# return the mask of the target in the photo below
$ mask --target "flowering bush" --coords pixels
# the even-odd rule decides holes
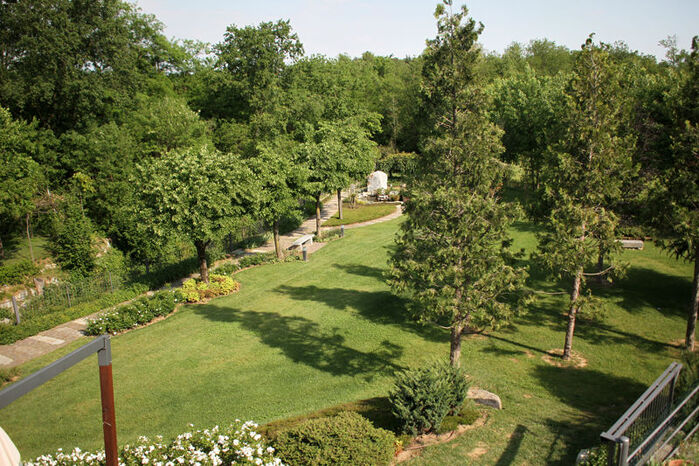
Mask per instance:
[[[243,423],[238,420],[227,428],[215,428],[184,433],[169,442],[165,442],[159,435],[154,441],[141,436],[136,444],[124,446],[119,455],[119,466],[151,465],[174,466],[185,464],[213,465],[250,464],[270,466],[282,464],[281,460],[274,457],[274,448],[264,445],[261,441],[261,435],[254,430],[258,425],[250,421]],[[70,453],[64,453],[60,450],[54,455],[44,455],[26,463],[27,466],[93,466],[105,464],[105,455],[103,451],[93,453],[81,451],[77,448]]]
[[[175,293],[167,291],[161,291],[148,298],[140,298],[126,305],[105,313],[94,319],[89,320],[86,331],[90,335],[98,335],[106,333],[116,334],[118,332],[130,329],[148,323],[157,317],[170,314],[174,309],[176,304],[179,300]]]
[[[240,285],[229,276],[214,274],[209,275],[210,283],[208,284],[192,279],[186,280],[178,291],[184,301],[189,302],[198,302],[218,296],[226,295],[238,291]]]

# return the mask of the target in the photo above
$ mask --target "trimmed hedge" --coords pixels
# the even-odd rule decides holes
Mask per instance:
[[[393,412],[401,423],[403,432],[415,435],[438,431],[446,415],[458,412],[463,404],[468,392],[468,383],[464,373],[460,368],[456,368],[445,362],[438,362],[428,366],[403,372],[397,375],[395,385],[389,395],[389,399],[392,405]]]
[[[100,335],[106,333],[115,334],[119,332],[143,325],[147,324],[157,317],[168,315],[173,311],[178,300],[175,292],[167,291],[161,291],[150,297],[144,298],[140,298],[128,304],[107,312],[88,322],[86,333],[90,335]]]
[[[137,284],[125,289],[119,290],[114,292],[94,301],[82,303],[65,309],[61,311],[38,315],[23,319],[20,325],[16,326],[11,324],[0,324],[0,344],[10,344],[27,337],[35,335],[42,331],[47,330],[62,324],[97,312],[101,310],[115,305],[133,298],[147,291],[147,287],[141,284]]]
[[[323,465],[340,464],[363,465],[389,465],[394,457],[396,439],[393,433],[373,426],[368,420],[356,413],[350,412],[342,412],[336,416],[310,420],[296,427],[280,432],[273,441],[278,456],[285,464],[300,465]]]

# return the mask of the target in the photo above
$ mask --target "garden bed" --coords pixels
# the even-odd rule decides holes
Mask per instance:
[[[362,204],[358,204],[355,208],[350,207],[349,203],[343,202],[343,219],[339,220],[339,213],[337,213],[321,225],[325,227],[333,226],[346,225],[374,220],[389,215],[395,211],[396,207],[395,203]]]

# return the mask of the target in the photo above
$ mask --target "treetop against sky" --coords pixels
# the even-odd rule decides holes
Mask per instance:
[[[226,26],[233,24],[241,26],[288,18],[304,45],[307,54],[321,54],[333,57],[341,53],[357,57],[367,50],[379,55],[393,55],[400,58],[419,55],[425,47],[425,39],[435,35],[435,24],[432,16],[437,0],[269,0],[264,2],[205,0],[194,2],[183,0],[136,0],[137,5],[146,13],[155,14],[165,25],[166,36],[181,39],[195,39],[212,43],[221,42]],[[669,0],[662,2],[651,0],[591,0],[584,2],[549,0],[522,2],[518,0],[473,0],[465,2],[473,18],[486,24],[480,41],[486,49],[501,53],[513,41],[525,43],[532,39],[546,38],[572,49],[578,49],[589,33],[596,33],[596,40],[611,43],[622,39],[632,49],[663,59],[665,50],[657,43],[670,35],[676,35],[679,47],[689,50],[692,36],[699,33],[696,26],[699,19],[699,2],[692,0]],[[455,2],[455,8],[462,4]]]

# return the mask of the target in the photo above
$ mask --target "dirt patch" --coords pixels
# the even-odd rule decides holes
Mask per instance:
[[[488,451],[487,444],[483,443],[484,442],[479,442],[475,448],[467,454],[468,457],[472,459],[476,459],[484,455]]]
[[[401,463],[409,460],[419,455],[424,448],[429,446],[446,443],[460,436],[469,431],[484,425],[487,419],[487,413],[483,413],[472,425],[461,425],[456,430],[442,434],[425,434],[417,437],[403,450],[394,458],[393,464]],[[479,443],[474,451],[480,448],[486,448],[479,456],[487,452],[487,445],[483,445]]]
[[[531,351],[527,350],[525,350],[524,353],[525,354],[527,358],[534,358],[535,356]]]
[[[588,365],[588,361],[579,353],[575,351],[571,351],[571,356],[569,360],[565,361],[561,359],[563,353],[563,349],[553,349],[548,351],[542,358],[548,364],[558,367],[566,367],[583,368]]]
[[[524,394],[523,397],[527,399],[531,399],[532,397],[532,395],[528,394]]]

